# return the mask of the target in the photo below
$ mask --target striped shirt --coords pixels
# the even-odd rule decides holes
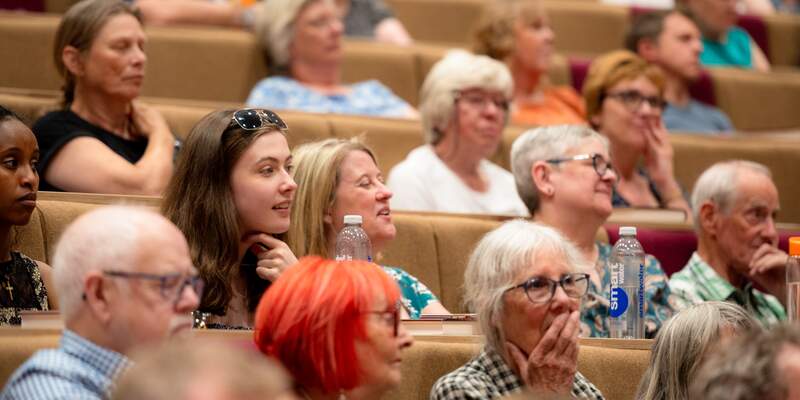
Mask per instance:
[[[728,301],[738,304],[746,309],[765,326],[775,325],[786,318],[786,313],[783,306],[776,297],[762,292],[754,288],[751,282],[747,282],[743,288],[737,288],[723,278],[695,252],[682,270],[672,275],[669,284],[673,294],[677,296],[680,309],[707,301]]]
[[[123,355],[95,344],[69,330],[65,329],[58,348],[38,351],[15,371],[0,394],[0,400],[11,400],[15,399],[26,400],[70,399],[83,400],[108,399],[113,388],[113,380],[130,365],[129,360]]]

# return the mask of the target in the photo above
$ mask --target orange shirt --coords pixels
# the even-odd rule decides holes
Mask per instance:
[[[542,98],[538,101],[534,102],[525,101],[515,102],[515,106],[512,114],[512,123],[519,125],[535,125],[540,126],[547,125],[570,124],[575,124],[586,125],[586,112],[583,100],[577,92],[570,86],[551,86],[544,89]]]

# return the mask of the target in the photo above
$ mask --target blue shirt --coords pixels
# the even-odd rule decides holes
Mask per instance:
[[[407,117],[410,109],[409,105],[376,80],[371,80],[358,83],[349,86],[350,91],[346,94],[325,95],[311,89],[291,78],[282,76],[274,76],[262,80],[253,88],[246,102],[249,107],[256,107],[273,108],[283,110],[293,110],[316,113],[330,113],[385,117]]]
[[[685,107],[680,107],[669,103],[663,112],[662,117],[666,128],[670,131],[677,131],[683,133],[724,134],[732,132],[733,128],[732,124],[728,117],[722,111],[715,107],[704,104],[691,98],[689,102]]]
[[[702,40],[704,46],[700,58],[701,64],[705,66],[726,66],[748,68],[753,68],[751,49],[751,39],[748,33],[739,27],[731,27],[724,36],[723,40],[719,42],[704,37]]]
[[[0,394],[0,400],[10,400],[14,399],[27,400],[68,399],[86,400],[105,399],[109,398],[114,379],[130,365],[129,359],[123,355],[95,344],[65,328],[58,348],[38,351],[15,371]]]

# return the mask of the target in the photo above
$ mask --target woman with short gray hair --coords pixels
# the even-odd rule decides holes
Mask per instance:
[[[343,21],[333,0],[271,0],[263,2],[255,26],[256,36],[266,51],[271,76],[259,82],[252,90],[246,102],[249,106],[296,110],[307,112],[349,114],[388,117],[417,117],[415,110],[378,81],[373,80],[347,85],[343,84],[341,77]]]
[[[581,310],[581,326],[584,336],[608,337],[609,298],[611,285],[609,263],[612,248],[609,244],[596,240],[596,235],[613,210],[611,199],[613,189],[617,176],[610,163],[608,139],[586,126],[562,125],[538,128],[528,131],[515,140],[511,152],[511,163],[518,191],[535,221],[554,227],[575,243],[585,258],[593,264],[586,272],[590,275],[588,294],[583,299]],[[655,258],[648,254],[645,259],[645,337],[653,337],[663,322],[672,315],[676,299],[670,290],[666,276]]]
[[[392,200],[392,208],[408,210],[526,216],[528,212],[517,196],[512,174],[487,160],[497,151],[507,120],[513,82],[506,66],[486,56],[477,56],[464,51],[451,51],[430,70],[422,86],[420,110],[426,144],[411,151],[405,160],[395,166],[389,174],[388,185],[395,194]]]
[[[492,399],[514,393],[526,387],[537,393],[568,394],[582,398],[603,399],[601,392],[577,371],[580,299],[586,292],[588,285],[588,266],[578,250],[555,230],[546,226],[515,219],[485,235],[471,255],[465,274],[465,301],[476,313],[487,341],[481,353],[463,366],[439,379],[432,389],[430,400]]]

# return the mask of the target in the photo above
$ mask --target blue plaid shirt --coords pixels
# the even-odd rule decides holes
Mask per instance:
[[[64,329],[59,348],[40,350],[14,372],[0,395],[0,400],[18,399],[23,400],[71,399],[84,400],[109,398],[114,379],[131,364],[129,360],[123,355],[95,344],[69,330]]]

